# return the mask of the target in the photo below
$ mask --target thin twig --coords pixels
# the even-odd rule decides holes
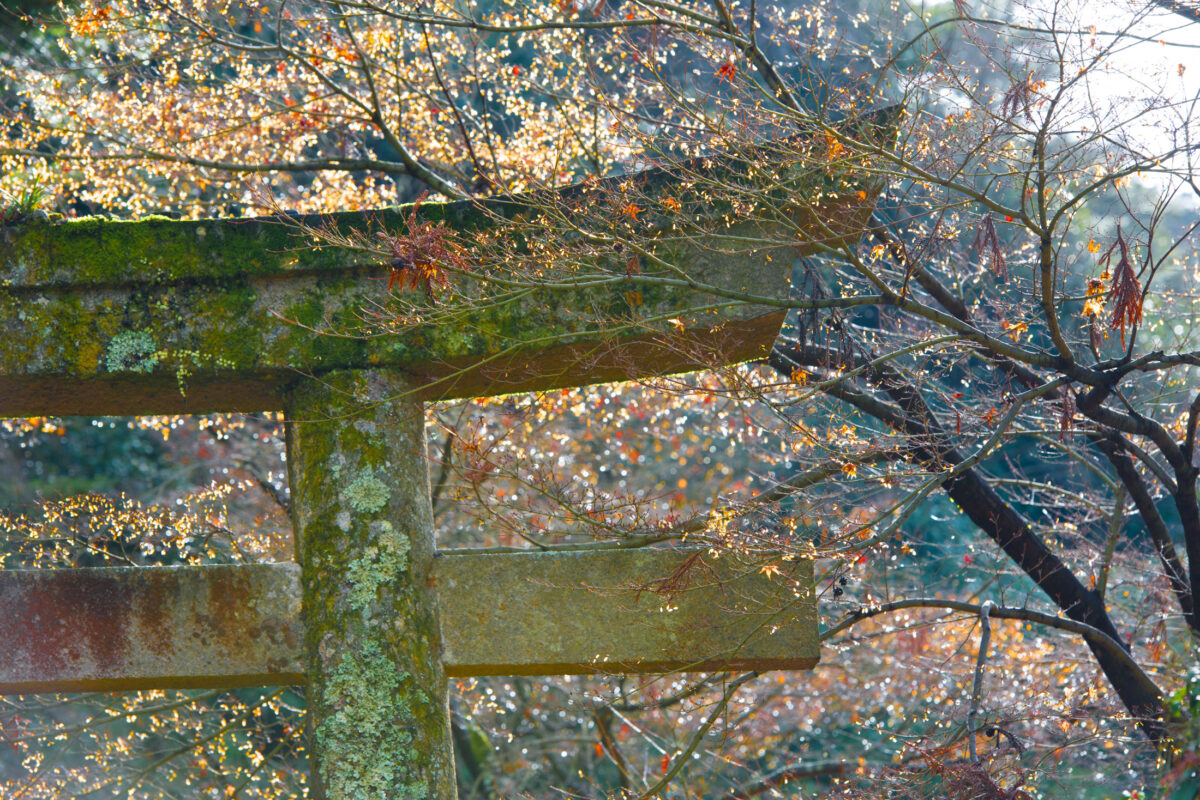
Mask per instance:
[[[970,706],[967,717],[968,746],[971,762],[977,765],[981,763],[977,750],[976,737],[978,726],[977,721],[982,694],[983,684],[983,674],[991,632],[989,616],[994,605],[990,600],[984,602],[980,609],[979,616],[981,627],[981,637],[975,667]]]
[[[1126,500],[1126,488],[1124,484],[1118,484],[1115,494],[1113,511],[1109,523],[1109,530],[1100,566],[1097,575],[1095,591],[1101,599],[1105,598],[1111,564],[1115,551],[1115,547],[1121,533],[1123,526],[1124,509]]]

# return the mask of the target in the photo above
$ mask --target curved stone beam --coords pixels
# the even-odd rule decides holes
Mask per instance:
[[[537,238],[537,209],[595,212],[629,193],[641,243],[671,269],[642,258],[635,274],[626,275],[629,253],[583,247],[585,264],[604,266],[608,278],[586,271],[586,287],[538,286],[483,298],[453,317],[453,324],[426,324],[380,335],[364,335],[362,314],[387,302],[389,267],[343,247],[314,247],[296,223],[339,230],[404,230],[412,207],[291,219],[288,224],[270,218],[191,221],[33,220],[0,230],[0,416],[149,414],[279,410],[285,388],[297,378],[343,369],[396,368],[428,399],[493,395],[663,374],[765,357],[785,315],[792,253],[859,237],[880,186],[818,169],[796,174],[735,160],[706,167],[711,183],[697,187],[695,175],[653,172],[537,195],[484,201],[420,205],[417,220],[438,223],[469,240],[504,227],[503,247]],[[738,185],[739,199],[771,198],[761,212],[733,212],[732,199],[713,188]]]

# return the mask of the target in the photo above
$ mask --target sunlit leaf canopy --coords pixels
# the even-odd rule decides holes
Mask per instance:
[[[453,14],[453,8],[421,10],[405,5],[364,8],[334,4],[200,3],[160,8],[132,3],[89,6],[47,32],[67,69],[50,71],[29,86],[25,115],[31,145],[52,128],[59,146],[78,153],[115,158],[111,163],[80,163],[73,179],[91,186],[84,196],[101,207],[143,213],[175,202],[186,205],[216,197],[223,203],[251,204],[250,189],[228,178],[228,168],[256,173],[311,171],[326,166],[295,200],[302,210],[356,209],[397,202],[396,175],[447,175],[433,184],[457,193],[483,179],[511,189],[558,176],[547,170],[547,154],[559,152],[566,171],[596,147],[596,140],[567,136],[560,119],[585,132],[603,123],[591,97],[573,98],[567,65],[586,62],[585,37],[572,30],[542,32],[547,62],[521,64],[518,38],[419,23]],[[479,98],[478,108],[452,106],[448,98]],[[155,201],[151,197],[164,177],[173,188]],[[147,158],[140,169],[130,169],[129,156]],[[538,8],[500,12],[525,18]],[[471,134],[468,142],[459,135],[460,124]]]
[[[413,197],[416,184],[450,197],[516,191],[625,170],[659,146],[712,149],[712,112],[733,112],[726,132],[740,139],[750,123],[759,139],[796,132],[795,110],[768,97],[731,98],[733,83],[758,67],[737,54],[748,46],[744,9],[727,20],[702,3],[573,7],[571,3],[511,1],[479,4],[325,3],[92,3],[54,22],[31,22],[26,36],[33,46],[5,59],[2,73],[13,91],[14,121],[4,159],[6,191],[35,183],[58,187],[86,208],[135,215],[172,209],[190,216],[235,213],[275,194],[286,209],[313,211],[368,209]],[[837,13],[821,5],[793,8],[772,5],[757,11],[765,31],[801,30],[816,37],[816,52],[787,57],[792,71],[812,60],[814,73],[792,91],[829,98],[819,62],[838,47]],[[758,120],[740,118],[747,102],[769,108]],[[779,53],[786,47],[777,32],[762,46]],[[67,158],[51,166],[38,156],[52,151]]]

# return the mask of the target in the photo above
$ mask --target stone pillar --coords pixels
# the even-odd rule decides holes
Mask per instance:
[[[454,800],[455,783],[447,700],[447,684],[441,659],[435,601],[427,585],[433,554],[432,521],[421,402],[406,395],[410,387],[394,373],[363,370],[303,380],[286,397],[288,465],[297,555],[301,568],[307,639],[307,696],[314,796],[328,800]]]

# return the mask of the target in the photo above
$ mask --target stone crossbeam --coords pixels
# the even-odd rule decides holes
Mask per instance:
[[[856,237],[875,199],[850,184],[829,188],[820,219],[706,225],[704,235],[676,233],[660,218],[661,232],[646,235],[655,258],[671,267],[640,266],[636,281],[625,275],[628,256],[607,251],[584,289],[530,287],[456,313],[453,324],[427,325],[384,335],[363,335],[363,310],[386,305],[390,266],[344,247],[314,247],[297,224],[341,230],[405,232],[410,210],[405,207],[280,221],[271,218],[186,221],[152,218],[129,222],[100,219],[27,221],[0,231],[0,416],[250,412],[282,409],[287,385],[297,378],[345,369],[394,368],[405,373],[424,398],[473,397],[663,374],[764,357],[785,315],[792,255],[845,236]],[[418,221],[439,223],[466,240],[534,209],[513,200],[421,204]],[[737,302],[738,297],[771,298],[777,305]],[[669,191],[651,184],[639,199]],[[709,207],[714,220],[727,212]]]
[[[723,669],[810,669],[818,660],[818,645],[811,561],[785,562],[779,575],[756,564],[679,550],[590,550],[586,551],[497,553],[443,552],[434,560],[432,584],[439,604],[443,662],[448,676],[635,673]],[[300,571],[295,564],[0,571],[0,639],[6,646],[0,665],[0,693],[17,693],[288,685],[305,683]]]

